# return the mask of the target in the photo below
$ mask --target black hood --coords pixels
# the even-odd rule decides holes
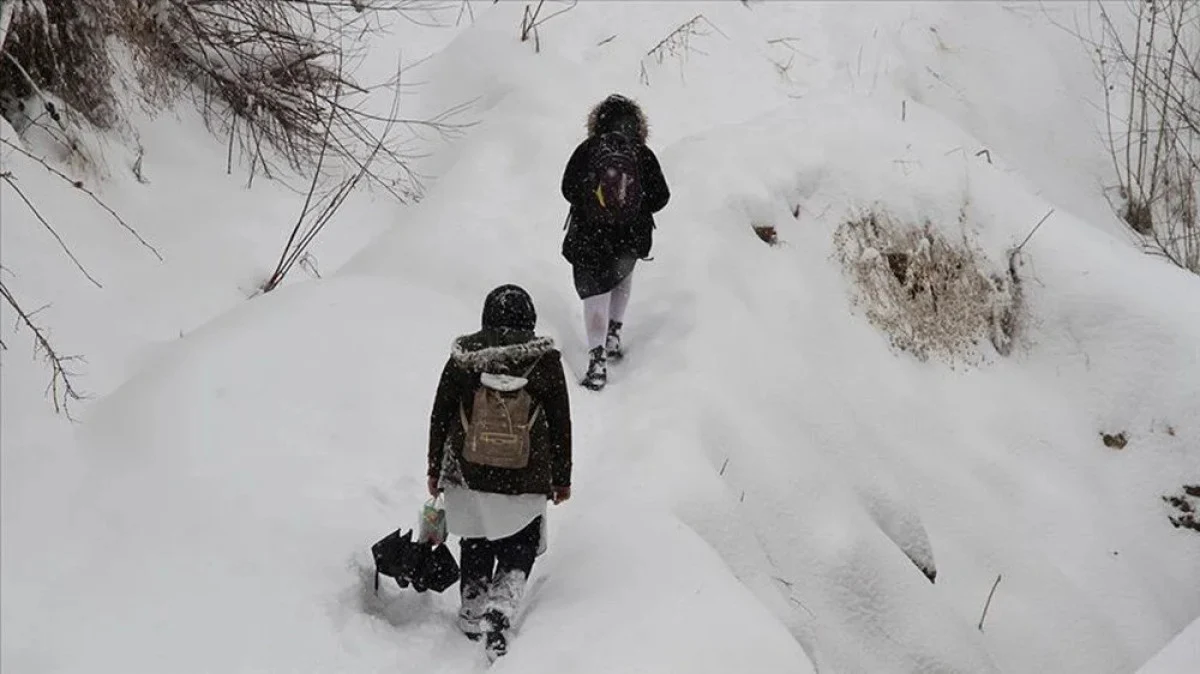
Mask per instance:
[[[532,331],[535,327],[537,318],[532,299],[524,289],[511,283],[497,287],[489,293],[485,300],[481,318],[482,328],[505,328]]]
[[[634,101],[619,94],[612,94],[603,101],[599,103],[590,111],[587,123],[588,135],[594,137],[610,131],[625,131],[634,135],[640,143],[645,144],[649,132],[647,120],[640,106]]]

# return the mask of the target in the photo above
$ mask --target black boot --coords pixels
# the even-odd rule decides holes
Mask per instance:
[[[605,347],[601,346],[595,348],[590,351],[590,359],[587,373],[581,384],[589,389],[597,391],[603,389],[607,382],[607,373]]]
[[[624,356],[621,344],[620,333],[623,323],[609,320],[608,332],[606,340],[606,354],[607,358],[615,362],[621,360]]]

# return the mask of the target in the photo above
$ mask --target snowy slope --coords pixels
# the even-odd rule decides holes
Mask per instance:
[[[543,330],[558,339],[576,376],[584,368],[580,308],[557,248],[564,211],[557,180],[590,104],[612,90],[633,92],[645,106],[674,199],[660,217],[655,261],[639,267],[627,332],[630,354],[602,395],[572,392],[577,436],[575,499],[551,514],[550,553],[538,563],[528,617],[503,667],[513,671],[1132,672],[1200,613],[1200,540],[1170,526],[1160,496],[1200,478],[1200,280],[1142,255],[1122,240],[1096,189],[1104,155],[1084,123],[1086,56],[1028,6],[872,5],[872,11],[813,3],[584,3],[541,27],[541,54],[515,39],[522,3],[476,3],[477,21],[419,70],[425,82],[413,115],[478,98],[480,126],[427,161],[438,181],[422,203],[402,209],[359,201],[329,246],[332,261],[392,220],[398,222],[331,277],[242,302],[273,246],[295,204],[279,190],[207,179],[191,167],[162,165],[163,191],[113,188],[126,208],[179,212],[179,228],[151,228],[175,253],[163,266],[123,266],[133,253],[108,239],[102,259],[128,279],[93,293],[24,264],[22,282],[73,298],[49,317],[77,350],[109,359],[87,378],[101,392],[75,430],[53,420],[35,393],[44,371],[4,354],[2,658],[4,671],[472,671],[483,666],[477,648],[453,633],[453,598],[364,591],[367,546],[391,527],[408,523],[421,501],[425,415],[450,338],[475,326],[483,293],[501,282],[521,282],[535,297]],[[965,200],[969,235],[996,265],[1051,205],[1058,211],[1026,246],[1030,330],[1014,357],[983,351],[983,365],[956,369],[899,355],[849,302],[851,290],[836,261],[832,233],[858,207],[874,205],[957,236]],[[641,57],[674,27],[702,12],[713,26],[686,61]],[[220,144],[171,135],[181,122],[162,119],[161,157],[206,146],[210,165],[223,165]],[[4,250],[48,260],[53,251],[10,225],[5,203]],[[785,246],[766,248],[749,227],[774,223]],[[804,52],[782,76],[769,59],[787,61],[779,36]],[[982,633],[975,626],[995,576],[1002,575]],[[1122,452],[1101,445],[1100,431],[1128,433]],[[213,193],[237,199],[212,212]],[[910,559],[938,570],[935,584]],[[986,144],[994,164],[972,155]]]
[[[1185,674],[1192,671],[1200,660],[1200,617],[1176,636],[1157,654],[1144,665],[1137,670],[1137,674]]]

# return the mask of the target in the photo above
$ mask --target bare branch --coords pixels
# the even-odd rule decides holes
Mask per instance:
[[[535,42],[535,52],[540,53],[540,38],[538,28],[546,22],[574,8],[578,4],[578,0],[572,0],[568,6],[539,19],[540,13],[546,0],[538,0],[536,7],[531,10],[529,5],[525,6],[522,19],[520,34],[520,42],[526,42],[532,34]]]
[[[24,311],[4,282],[0,278],[0,295],[16,312],[21,323],[32,331],[35,343],[35,354],[41,354],[50,365],[52,370],[52,376],[47,391],[51,393],[56,412],[64,413],[68,418],[73,420],[70,414],[69,406],[70,402],[82,400],[86,397],[75,388],[73,380],[77,373],[70,369],[69,363],[83,360],[78,356],[64,356],[57,352],[43,329],[33,322],[33,315]]]
[[[983,609],[980,620],[977,626],[977,629],[982,632],[983,631],[983,627],[987,612],[997,587],[1001,580],[1001,575],[998,575],[992,586]]]
[[[73,179],[49,164],[44,159],[33,154],[6,139],[0,138],[0,142],[42,165],[49,172],[85,194],[95,203],[103,209],[119,224],[138,240],[140,244],[152,252],[160,262],[164,259],[157,249],[146,241],[142,236],[80,180]],[[137,165],[140,167],[140,153]]]
[[[1023,248],[1033,236],[1055,211],[1052,207],[1038,222],[1032,229],[1022,242],[1013,250],[1012,254],[1018,254]]]
[[[102,284],[89,273],[54,228],[38,210],[17,184],[16,180],[11,171],[0,173],[0,179],[4,180],[16,193],[35,217],[53,237],[58,243],[60,247],[83,275],[94,285],[98,288],[103,288]]]

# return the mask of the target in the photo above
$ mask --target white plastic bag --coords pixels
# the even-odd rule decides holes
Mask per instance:
[[[438,496],[427,500],[420,510],[418,534],[415,540],[422,543],[429,542],[435,547],[445,542],[447,538],[446,515],[444,507],[443,497],[440,493]]]

